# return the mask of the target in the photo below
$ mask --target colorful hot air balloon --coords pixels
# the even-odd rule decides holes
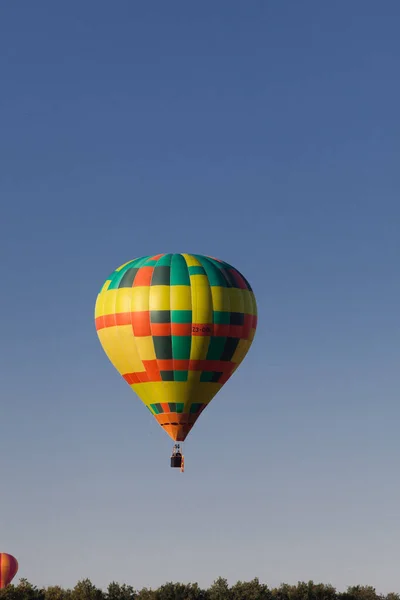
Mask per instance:
[[[18,563],[16,559],[12,555],[5,553],[0,553],[0,589],[5,588],[12,580],[15,576],[18,570]]]
[[[140,398],[161,426],[175,442],[183,442],[201,413],[245,358],[254,337],[257,323],[257,309],[255,297],[248,281],[231,265],[211,257],[192,254],[161,254],[132,260],[116,269],[107,279],[98,295],[95,310],[95,324],[100,342],[110,361]],[[176,445],[170,466],[181,466],[179,445]]]

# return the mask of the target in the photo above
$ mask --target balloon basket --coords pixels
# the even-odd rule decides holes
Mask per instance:
[[[182,457],[176,456],[171,456],[171,467],[174,468],[181,468],[182,464]]]
[[[180,468],[181,472],[185,471],[184,470],[184,457],[181,451],[180,444],[175,444],[173,448],[172,455],[171,454],[170,464],[171,468]]]

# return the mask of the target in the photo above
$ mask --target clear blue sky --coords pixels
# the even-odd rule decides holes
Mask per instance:
[[[0,8],[0,62],[1,332],[0,431],[1,477],[0,547],[20,560],[20,575],[39,585],[71,585],[86,575],[101,587],[113,579],[137,586],[156,586],[168,580],[196,580],[206,586],[220,574],[232,582],[257,576],[271,585],[312,579],[337,585],[372,584],[381,592],[400,589],[399,377],[400,225],[400,3],[396,0],[285,1],[120,2],[43,0],[39,2],[5,2]],[[195,252],[217,256],[235,265],[250,281],[258,298],[259,324],[255,342],[245,362],[199,420],[186,445],[186,471],[184,476],[169,469],[170,440],[107,360],[99,344],[92,320],[98,288],[113,269],[133,257],[160,252]]]

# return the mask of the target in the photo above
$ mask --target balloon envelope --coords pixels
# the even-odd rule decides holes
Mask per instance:
[[[257,325],[257,308],[254,294],[248,281],[233,266],[214,258],[192,254],[161,254],[132,260],[116,269],[107,279],[98,295],[95,310],[95,320],[98,337],[108,358],[163,428],[174,441],[184,441],[200,414],[241,363],[250,348]]]
[[[18,570],[18,563],[16,559],[12,555],[5,553],[0,553],[0,589],[5,588],[12,580],[16,574]]]

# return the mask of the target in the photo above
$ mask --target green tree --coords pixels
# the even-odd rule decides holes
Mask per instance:
[[[70,600],[72,592],[68,589],[64,589],[59,586],[49,586],[43,590],[45,600]]]
[[[321,584],[314,584],[313,589],[313,596],[314,600],[336,600],[337,596],[336,589],[332,585],[328,584],[324,584],[320,583]]]
[[[227,579],[220,577],[214,581],[210,588],[209,587],[208,594],[209,600],[231,600],[232,598],[231,591],[228,584]]]
[[[0,600],[23,600],[23,598],[21,594],[21,590],[18,587],[11,584],[7,586],[7,587],[0,590]]]
[[[23,578],[21,578],[19,583],[16,589],[20,590],[21,596],[24,600],[44,600],[44,591],[39,589]]]
[[[382,600],[382,596],[377,594],[375,588],[371,586],[362,586],[359,585],[355,586],[349,586],[346,592],[338,594],[337,595],[338,600]]]
[[[320,584],[316,584],[311,580],[307,582],[299,582],[295,585],[281,584],[280,588],[275,588],[271,590],[272,600],[336,600],[336,590],[330,585]]]
[[[292,586],[289,586],[288,584],[282,583],[278,588],[274,588],[271,590],[271,594],[272,600],[290,600],[290,595]]]
[[[235,585],[231,587],[230,594],[230,598],[233,600],[271,600],[272,598],[271,592],[267,585],[260,583],[258,578],[254,578],[251,582],[244,582],[238,581]]]
[[[299,581],[296,585],[292,585],[289,592],[290,600],[313,600],[312,593],[313,583],[310,585],[304,582]]]
[[[23,578],[21,578],[18,586],[10,585],[0,591],[0,600],[44,600],[44,591],[39,589]]]
[[[186,585],[180,583],[176,583],[168,582],[157,589],[156,596],[157,600],[186,600]]]
[[[196,584],[186,584],[169,582],[163,585],[157,590],[156,595],[157,600],[206,600],[206,593]]]
[[[106,596],[106,600],[136,600],[137,594],[135,590],[131,586],[124,584],[121,585],[115,582],[111,582],[108,587]]]
[[[189,584],[187,587],[185,600],[209,600],[209,596],[208,591],[201,588],[198,584],[199,583],[195,583],[193,584]]]
[[[143,589],[137,592],[137,595],[136,600],[157,600],[157,591],[151,589],[145,588],[143,588]]]
[[[79,581],[73,589],[71,595],[70,600],[105,600],[104,594],[101,589],[97,588],[88,578],[83,580]]]

